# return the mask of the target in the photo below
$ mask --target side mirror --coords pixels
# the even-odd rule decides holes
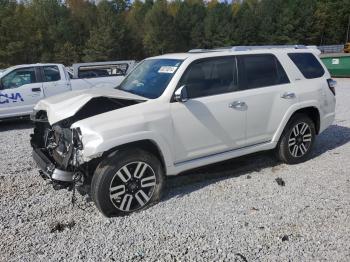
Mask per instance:
[[[182,103],[187,101],[188,99],[187,89],[185,85],[182,86],[175,91],[175,95],[174,97],[175,101],[179,102],[183,102]]]

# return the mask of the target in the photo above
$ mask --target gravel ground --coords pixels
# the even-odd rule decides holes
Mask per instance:
[[[78,196],[78,207],[70,205],[71,193],[65,190],[57,191],[40,178],[31,156],[29,141],[32,126],[27,122],[0,123],[0,221],[0,261],[127,261],[131,260],[140,261],[326,261],[350,261],[350,92],[350,80],[339,79],[337,113],[336,122],[318,137],[312,159],[305,163],[293,166],[278,163],[270,153],[258,154],[211,166],[184,176],[168,179],[167,184],[168,189],[162,202],[145,211],[133,214],[127,217],[108,219],[102,216],[93,205],[82,196]]]

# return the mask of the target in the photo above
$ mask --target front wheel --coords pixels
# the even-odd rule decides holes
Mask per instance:
[[[289,122],[280,139],[279,143],[277,147],[277,155],[280,160],[288,164],[295,164],[303,162],[307,159],[313,146],[316,134],[314,122],[307,116],[302,114],[296,114]]]
[[[100,164],[96,170],[92,180],[91,192],[93,200],[100,211],[107,217],[126,215],[130,213],[144,209],[160,200],[162,190],[164,182],[164,172],[161,164],[158,158],[146,151],[139,149],[123,149],[106,157]]]

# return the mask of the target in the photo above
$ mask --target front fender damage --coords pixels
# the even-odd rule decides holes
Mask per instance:
[[[87,157],[83,150],[94,148],[103,141],[101,137],[93,131],[74,126],[77,121],[142,102],[138,100],[127,100],[105,97],[97,97],[92,99],[83,106],[72,116],[51,125],[47,115],[50,115],[44,110],[34,111],[31,117],[35,124],[34,132],[31,136],[31,144],[33,148],[33,155],[34,159],[38,165],[42,176],[49,179],[55,184],[59,184],[65,187],[77,184],[88,184],[91,180],[92,175],[103,153],[96,153]]]

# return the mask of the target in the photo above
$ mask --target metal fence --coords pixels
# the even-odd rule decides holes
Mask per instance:
[[[323,53],[342,53],[344,48],[344,45],[324,45],[322,46],[318,46],[317,48]]]

